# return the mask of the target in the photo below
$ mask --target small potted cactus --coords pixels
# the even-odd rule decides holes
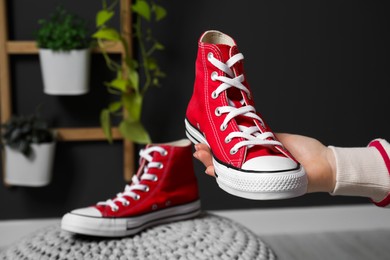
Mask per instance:
[[[32,186],[36,187],[48,185],[51,180],[55,149],[56,142],[55,137],[55,133],[48,126],[47,122],[36,114],[28,116],[12,116],[6,123],[2,125],[2,143],[5,150],[5,183],[14,186]]]

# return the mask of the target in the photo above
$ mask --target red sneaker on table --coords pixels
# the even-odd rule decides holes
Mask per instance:
[[[64,215],[61,224],[62,229],[70,232],[95,236],[116,237],[133,235],[153,225],[186,219],[197,216],[200,212],[200,205],[197,181],[193,168],[191,141],[184,139],[175,142],[163,144],[153,144],[140,151],[140,166],[137,174],[133,176],[131,183],[126,186],[124,192],[118,193],[116,197],[89,207],[74,210]]]
[[[185,124],[187,137],[194,143],[205,143],[211,148],[217,183],[223,190],[240,197],[251,199],[281,199],[299,196],[307,192],[307,177],[303,168],[282,145],[276,138],[270,128],[256,111],[252,93],[245,78],[243,66],[243,55],[239,52],[235,42],[231,37],[218,31],[206,31],[201,37],[198,44],[198,52],[196,62],[196,73],[193,94],[187,108]]]

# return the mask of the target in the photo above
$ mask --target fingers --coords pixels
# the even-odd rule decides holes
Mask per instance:
[[[196,144],[195,146],[195,150],[194,157],[199,160],[205,165],[206,169],[205,173],[209,175],[215,177],[214,170],[214,165],[213,167],[211,152],[207,145],[203,144]]]
[[[210,149],[204,144],[196,144],[195,147],[196,152],[194,153],[194,157],[198,159],[207,167],[211,166],[212,164],[212,158]]]
[[[214,166],[210,166],[206,168],[205,173],[213,177],[215,177],[215,173]]]

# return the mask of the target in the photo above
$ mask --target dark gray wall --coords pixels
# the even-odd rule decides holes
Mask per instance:
[[[209,29],[220,30],[234,37],[246,59],[245,67],[249,82],[254,93],[257,109],[276,132],[289,132],[315,137],[327,145],[346,146],[365,146],[372,139],[378,137],[389,139],[390,125],[387,120],[388,98],[384,93],[389,84],[389,68],[388,5],[383,1],[287,1],[187,1],[172,0],[162,2],[168,8],[168,17],[154,29],[159,38],[166,46],[166,51],[159,56],[159,60],[168,77],[162,81],[163,87],[149,90],[145,100],[143,120],[155,143],[185,138],[183,122],[186,106],[192,92],[197,41],[202,32]],[[105,142],[77,142],[73,143],[60,143],[57,150],[53,183],[43,188],[0,187],[1,219],[60,217],[68,210],[89,205],[108,198],[122,190],[125,184],[122,177],[122,148],[120,142],[110,145]],[[38,58],[34,56],[19,56],[11,58],[14,108],[17,113],[30,113],[38,104],[43,103],[45,114],[57,126],[97,126],[99,110],[106,105],[109,99],[102,84],[104,80],[110,79],[100,55],[93,55],[91,94],[78,97],[56,97],[43,94]],[[204,174],[204,167],[194,160],[200,187],[203,209],[228,209],[309,206],[363,203],[369,202],[366,198],[336,197],[325,194],[311,194],[289,200],[273,201],[251,201],[231,196],[220,190],[213,179]],[[90,20],[92,29],[94,16],[100,5],[100,1],[42,1],[14,0],[9,2],[8,12],[11,39],[22,40],[32,39],[32,33],[36,28],[36,20],[47,15],[58,3]]]

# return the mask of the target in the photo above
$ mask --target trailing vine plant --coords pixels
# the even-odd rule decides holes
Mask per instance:
[[[141,121],[141,114],[144,96],[150,87],[155,86],[159,86],[159,80],[166,75],[161,70],[154,56],[158,51],[164,50],[164,45],[159,42],[154,36],[151,29],[152,24],[160,21],[166,17],[167,13],[166,9],[154,0],[137,0],[132,4],[131,9],[135,15],[133,26],[133,37],[136,41],[140,53],[139,60],[133,58],[129,49],[129,44],[119,31],[109,25],[110,20],[115,16],[115,8],[118,4],[118,0],[111,1],[107,0],[103,0],[103,8],[97,13],[96,20],[97,31],[93,35],[102,51],[103,56],[108,68],[115,72],[116,76],[109,82],[105,82],[108,92],[118,97],[100,112],[100,120],[102,128],[109,142],[112,142],[112,134],[111,130],[113,117],[119,116],[121,118],[119,124],[119,130],[123,137],[136,143],[143,144],[151,142],[150,136],[144,127]],[[122,58],[122,62],[118,63],[109,56],[106,50],[107,46],[107,41],[115,42],[121,44],[125,52]]]

